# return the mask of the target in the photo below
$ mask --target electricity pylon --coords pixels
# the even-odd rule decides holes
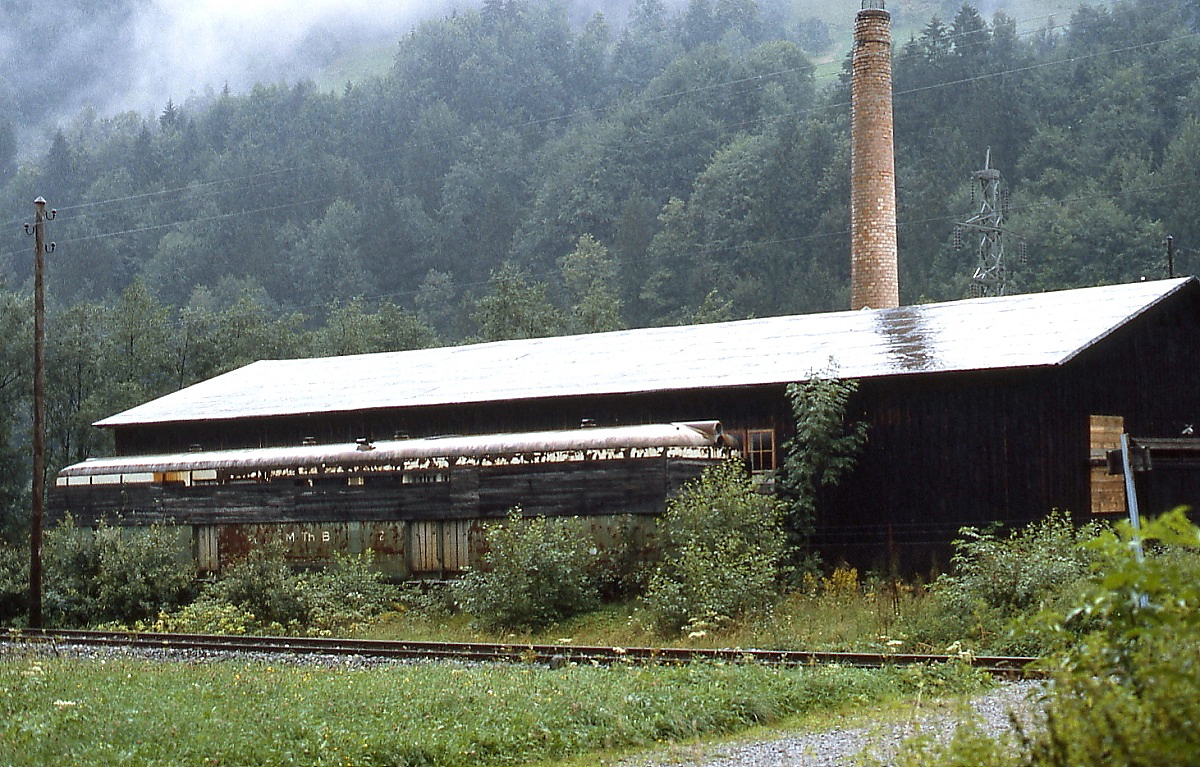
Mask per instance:
[[[956,225],[954,236],[956,249],[961,249],[965,239],[977,240],[977,262],[971,285],[971,296],[1002,296],[1006,294],[1007,268],[1005,261],[1005,241],[1008,233],[1004,228],[1004,218],[1008,200],[1007,190],[1003,184],[1003,177],[1000,171],[991,167],[989,146],[985,158],[985,168],[972,174],[972,203],[979,203],[978,212],[969,219]]]

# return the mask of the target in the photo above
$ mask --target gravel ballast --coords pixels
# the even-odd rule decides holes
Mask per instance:
[[[762,741],[698,745],[624,759],[614,767],[837,767],[844,765],[888,764],[906,740],[918,736],[947,739],[959,722],[974,716],[981,730],[990,734],[1011,730],[1013,715],[1026,724],[1036,721],[1037,701],[1045,683],[1034,681],[1021,681],[1004,684],[962,706],[954,706],[941,702],[930,702],[915,708],[910,716],[891,719],[885,723],[787,735]]]

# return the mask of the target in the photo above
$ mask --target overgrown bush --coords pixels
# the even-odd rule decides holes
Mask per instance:
[[[309,618],[310,603],[299,576],[284,559],[282,544],[260,543],[244,558],[226,569],[219,580],[205,587],[202,597],[205,601],[234,606],[250,615],[257,627],[265,631],[298,633]]]
[[[597,555],[591,559],[589,568],[602,600],[606,602],[620,601],[644,593],[652,568],[658,557],[658,549],[655,539],[657,526],[655,518],[626,514],[618,517],[610,528],[601,534],[606,538],[605,543],[598,546]]]
[[[1105,765],[1153,766],[1197,764],[1200,748],[1200,636],[1200,530],[1178,510],[1148,524],[1139,538],[1151,545],[1144,560],[1136,554],[1135,536],[1126,522],[1114,532],[1104,531],[1088,545],[1093,555],[1105,560],[1105,568],[1089,581],[1075,608],[1051,617],[1049,627],[1061,640],[1061,651],[1046,665],[1055,673],[1045,706],[1045,723],[1004,741],[979,736],[978,732],[957,739],[947,747],[927,746],[910,750],[902,764],[1027,765],[1031,767],[1089,767]]]
[[[392,606],[399,590],[393,585],[384,581],[383,574],[374,567],[374,552],[369,549],[360,555],[338,555],[332,565],[321,570],[305,573],[300,576],[300,588],[305,594],[310,609],[306,623],[307,634],[330,635],[341,632],[354,632]]]
[[[957,641],[967,642],[980,650],[1042,654],[1046,635],[1032,619],[1045,609],[1060,608],[1076,597],[1105,553],[1081,545],[1099,535],[1105,528],[1099,522],[1076,526],[1066,513],[1057,511],[1005,536],[990,530],[963,528],[954,544],[953,571],[939,577],[931,587],[928,603],[921,612],[903,617],[900,628],[912,641],[937,647]]]
[[[757,492],[743,464],[736,460],[706,469],[701,477],[685,485],[669,503],[659,530],[664,550],[662,560],[651,576],[644,600],[657,631],[667,635],[684,630],[719,629],[754,608],[766,607],[777,593],[778,566],[785,547],[782,527],[783,505],[772,497]]]
[[[192,634],[241,635],[267,633],[261,625],[257,623],[257,618],[245,608],[202,595],[195,601],[172,613],[160,613],[154,622],[143,624],[135,624],[135,628],[142,628],[156,632]]]
[[[69,519],[46,532],[43,549],[44,583],[43,609],[48,624],[62,626],[87,626],[105,623],[130,623],[151,619],[161,611],[173,609],[194,597],[194,569],[190,562],[179,560],[181,529],[172,525],[126,528],[101,524],[94,530],[78,527]]]
[[[406,582],[396,587],[394,602],[398,612],[412,611],[430,619],[446,618],[457,610],[451,584],[444,581]]]
[[[264,544],[257,547],[244,559],[229,568],[222,578],[206,587],[200,599],[186,609],[159,619],[160,624],[174,626],[173,630],[221,633],[279,633],[305,635],[329,635],[354,632],[366,622],[391,607],[396,597],[396,588],[385,582],[381,573],[374,568],[373,553],[338,556],[330,567],[310,572],[297,572],[287,563],[281,545]]]
[[[592,576],[593,543],[578,519],[527,518],[515,507],[504,522],[485,525],[486,549],[480,569],[470,571],[453,585],[458,605],[484,626],[492,628],[539,628],[596,607],[600,601]]]

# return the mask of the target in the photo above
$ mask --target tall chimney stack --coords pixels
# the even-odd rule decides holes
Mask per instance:
[[[893,308],[899,306],[892,86],[892,56],[890,32],[890,15],[885,9],[883,0],[864,0],[856,19],[852,61],[851,190],[851,246],[852,267],[851,308]]]

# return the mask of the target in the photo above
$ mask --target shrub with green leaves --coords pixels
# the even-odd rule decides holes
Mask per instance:
[[[205,596],[201,596],[193,602],[174,612],[161,614],[152,622],[134,624],[135,629],[157,632],[192,634],[240,635],[266,633],[253,614],[242,607],[230,604]]]
[[[307,633],[329,635],[341,632],[355,632],[393,605],[398,594],[398,589],[384,580],[384,575],[374,566],[374,552],[368,548],[362,555],[337,555],[333,564],[321,570],[300,574],[300,588],[305,594],[310,608],[306,624]]]
[[[740,460],[734,460],[706,469],[700,477],[684,486],[669,503],[660,527],[664,557],[651,576],[644,600],[657,631],[669,635],[685,629],[718,629],[753,609],[766,607],[777,594],[778,568],[785,544],[781,521],[784,511],[781,501],[758,492]]]
[[[0,626],[15,623],[26,614],[28,606],[29,578],[29,546],[0,545]]]
[[[278,633],[302,635],[330,635],[356,632],[365,622],[391,608],[396,596],[396,588],[386,582],[374,565],[373,551],[358,555],[339,555],[329,567],[309,572],[297,572],[287,563],[281,544],[262,543],[246,557],[229,568],[220,579],[206,587],[197,602],[179,613],[161,618],[160,622],[177,626],[180,631],[212,631],[216,633]]]
[[[94,529],[80,528],[68,519],[46,533],[43,549],[44,579],[44,611],[49,624],[61,626],[87,626],[105,623],[131,623],[152,618],[162,611],[172,609],[187,602],[195,595],[193,567],[189,561],[180,561],[181,536],[189,534],[186,529],[168,525],[128,528],[103,524]]]
[[[1048,629],[1058,637],[1060,649],[1045,665],[1054,675],[1045,704],[1045,723],[1001,742],[975,733],[955,739],[949,746],[913,747],[900,764],[968,764],[986,766],[1070,767],[1196,765],[1200,748],[1200,605],[1200,530],[1179,510],[1149,522],[1139,536],[1124,522],[1114,531],[1104,531],[1086,545],[1092,555],[1105,562],[1105,567],[1089,580],[1074,608],[1048,617]],[[1137,540],[1148,545],[1144,558],[1137,554]]]
[[[1045,635],[1033,618],[1043,610],[1061,607],[1078,595],[1086,580],[1105,557],[1104,553],[1081,545],[1099,535],[1105,528],[1097,522],[1076,526],[1066,513],[1057,511],[1007,535],[969,527],[960,531],[961,538],[954,542],[953,571],[940,576],[930,588],[930,603],[922,612],[903,618],[901,628],[911,640],[937,646],[963,640],[988,651],[1039,654],[1044,650]]]
[[[454,585],[457,604],[482,625],[491,628],[539,628],[595,607],[599,604],[598,591],[593,581],[592,566],[594,544],[578,519],[525,518],[519,507],[512,510],[504,522],[485,525],[486,550],[480,569],[470,571]]]
[[[339,555],[330,567],[310,572],[294,572],[286,562],[280,548],[267,545],[257,549],[245,559],[230,568],[223,578],[209,585],[196,601],[172,613],[161,613],[149,629],[185,633],[323,635],[353,634],[369,621],[393,606],[398,588],[385,582],[382,574],[374,566],[373,553],[369,551],[361,555]]]
[[[252,616],[254,621],[261,630],[273,632],[290,631],[296,633],[308,621],[310,604],[298,575],[285,560],[281,544],[262,543],[251,550],[247,556],[226,569],[220,579],[205,587],[202,599],[236,607]]]

